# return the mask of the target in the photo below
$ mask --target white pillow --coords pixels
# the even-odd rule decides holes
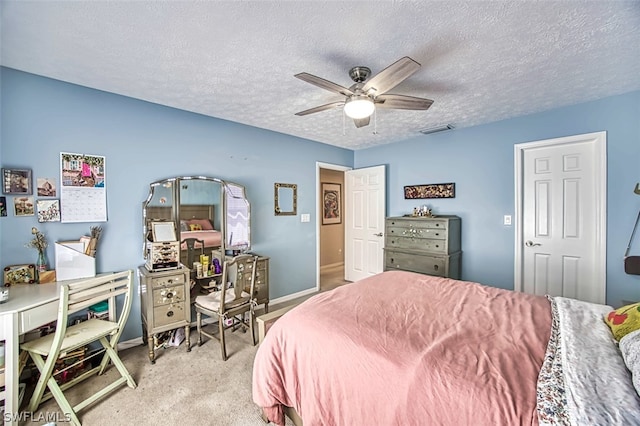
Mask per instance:
[[[637,393],[640,395],[640,330],[636,330],[622,337],[619,343],[619,347],[626,365],[632,376],[632,381]]]

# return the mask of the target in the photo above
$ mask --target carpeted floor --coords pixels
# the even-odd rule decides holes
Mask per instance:
[[[109,396],[78,413],[83,425],[94,426],[139,425],[161,425],[264,426],[259,409],[252,401],[251,390],[253,360],[258,346],[251,346],[250,333],[227,332],[227,349],[229,357],[226,362],[221,360],[219,342],[206,339],[201,347],[195,345],[197,337],[195,330],[192,334],[192,351],[188,354],[184,343],[177,348],[160,349],[156,354],[156,364],[149,363],[147,348],[141,344],[132,348],[120,351],[121,358],[139,386],[134,390],[125,385]],[[102,377],[93,377],[67,391],[67,398],[73,404],[84,398],[100,386],[118,376],[114,366]],[[64,417],[55,401],[50,400],[40,406],[33,418],[39,420],[26,423],[31,425],[48,423],[42,419],[58,420],[57,425],[64,425]]]

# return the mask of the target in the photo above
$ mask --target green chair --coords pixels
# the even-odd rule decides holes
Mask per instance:
[[[106,274],[91,278],[70,281],[61,285],[56,331],[53,333],[22,344],[21,349],[27,352],[40,372],[40,376],[30,401],[28,411],[34,412],[42,402],[53,396],[64,413],[68,415],[73,425],[81,425],[76,413],[126,384],[132,388],[136,388],[136,383],[117,354],[116,347],[130,312],[133,292],[133,271],[129,270],[113,274]],[[60,385],[53,374],[57,359],[98,341],[103,349],[96,354],[103,354],[101,364]],[[109,364],[110,360],[120,373],[119,378],[74,406],[70,404],[64,395],[66,389],[96,374],[101,375]],[[83,310],[102,301],[109,301],[109,318],[103,319],[93,318],[68,327],[69,315]],[[122,295],[123,299],[120,315],[116,315],[116,297]],[[49,389],[50,393],[45,394],[45,388]]]

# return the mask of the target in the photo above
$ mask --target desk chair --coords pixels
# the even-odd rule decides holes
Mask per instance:
[[[244,319],[245,314],[249,312],[249,327],[252,337],[253,346],[257,344],[254,330],[256,298],[255,284],[257,256],[242,254],[224,262],[222,274],[221,290],[196,297],[195,306],[197,320],[198,346],[202,346],[202,335],[220,340],[222,359],[226,362],[227,356],[225,341],[225,330],[229,328],[235,329],[239,326],[246,332],[247,325]],[[218,319],[218,336],[203,331],[202,320],[203,315]],[[225,320],[231,320],[231,324],[225,326]],[[232,287],[225,290],[227,283],[231,283]]]
[[[133,271],[129,270],[113,274],[106,274],[91,278],[71,281],[61,285],[56,332],[21,345],[21,349],[27,352],[40,372],[40,376],[29,404],[28,411],[33,412],[37,409],[41,402],[53,396],[64,413],[69,415],[71,423],[75,425],[81,425],[76,413],[125,384],[134,389],[136,384],[117,354],[116,347],[130,312],[133,290]],[[61,385],[58,384],[52,373],[59,357],[88,345],[93,342],[100,342],[105,351],[100,365]],[[104,371],[111,360],[121,375],[119,379],[74,406],[70,405],[63,392],[70,387],[94,375],[96,371],[100,376]],[[69,315],[85,309],[102,301],[109,301],[109,319],[90,319],[71,326],[67,326]],[[120,314],[116,321],[115,300],[118,295],[125,295]],[[44,395],[45,387],[49,388],[50,394]]]

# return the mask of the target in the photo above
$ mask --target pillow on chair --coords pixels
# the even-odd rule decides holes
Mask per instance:
[[[217,311],[220,305],[220,299],[222,292],[220,291],[215,291],[205,295],[200,295],[196,297],[195,302],[197,304],[208,310]],[[230,288],[226,290],[225,304],[235,300],[235,292],[234,288]],[[242,297],[246,297],[249,296],[249,293],[242,291]]]

